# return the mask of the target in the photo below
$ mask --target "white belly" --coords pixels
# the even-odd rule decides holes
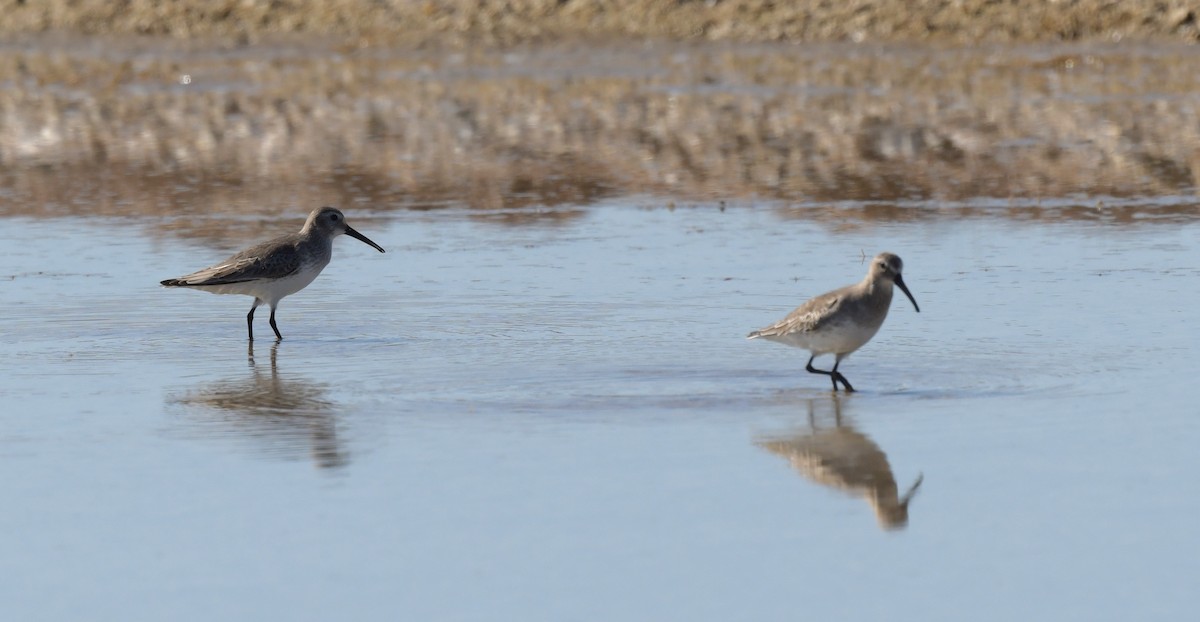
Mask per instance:
[[[853,322],[846,322],[840,324],[823,326],[820,330],[809,332],[800,332],[766,337],[767,339],[795,347],[803,348],[815,354],[825,354],[830,353],[846,355],[855,351],[868,342],[879,331],[879,326],[866,326]]]

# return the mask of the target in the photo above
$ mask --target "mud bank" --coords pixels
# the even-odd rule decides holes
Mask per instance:
[[[170,214],[202,191],[217,210],[249,194],[322,197],[347,204],[360,200],[414,206],[456,202],[482,208],[585,204],[607,196],[644,195],[684,200],[891,201],[1070,198],[1088,206],[1109,198],[1190,195],[1200,174],[1200,82],[1191,46],[1071,45],[953,49],[923,46],[732,44],[551,45],[451,53],[368,49],[348,51],[313,43],[214,46],[166,40],[116,41],[104,38],[35,38],[0,48],[0,123],[0,186],[9,198],[2,209],[122,213],[152,205]],[[154,200],[129,201],[150,192]]]
[[[116,2],[79,2],[71,0],[47,0],[36,2],[9,2],[0,15],[0,33],[59,31],[89,34],[132,34],[180,37],[232,37],[246,41],[272,34],[314,34],[356,41],[448,46],[475,44],[508,45],[531,42],[644,38],[697,41],[884,42],[938,42],[947,43],[1084,41],[1132,39],[1198,40],[1197,3],[1180,0],[1156,1],[1071,0],[1051,2],[1039,0],[866,0],[783,2],[764,0],[608,0],[394,0],[383,2],[360,0],[231,0],[165,4],[151,0],[127,0]]]

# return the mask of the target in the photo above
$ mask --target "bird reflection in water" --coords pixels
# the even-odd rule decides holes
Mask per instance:
[[[819,425],[815,411],[816,399],[809,402],[809,425],[807,430],[793,434],[774,436],[756,441],[757,445],[776,455],[786,458],[797,472],[816,483],[867,499],[881,527],[888,530],[902,529],[907,526],[909,503],[923,480],[923,475],[919,475],[903,496],[898,495],[898,488],[886,455],[871,439],[854,428],[850,422],[842,418],[840,397],[835,393],[832,397],[832,427]]]
[[[292,378],[280,373],[278,366],[278,341],[270,347],[270,373],[264,372],[261,364],[256,364],[253,341],[249,343],[248,351],[249,377],[220,381],[172,401],[193,409],[198,408],[207,415],[216,414],[224,428],[222,435],[234,434],[252,439],[274,455],[290,456],[298,448],[307,447],[318,468],[338,468],[348,463],[345,452],[340,448],[335,425],[334,404],[322,398],[328,390],[322,385],[303,378]]]

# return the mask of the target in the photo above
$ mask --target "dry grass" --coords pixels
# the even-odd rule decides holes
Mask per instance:
[[[212,47],[181,43],[70,38],[19,42],[0,57],[0,102],[0,211],[7,213],[179,213],[191,210],[293,212],[322,204],[423,207],[458,202],[485,208],[581,204],[616,195],[668,196],[673,200],[777,200],[792,202],[1010,199],[1117,197],[1171,195],[1194,191],[1200,170],[1200,76],[1189,47],[1042,47],[1025,50],[913,47],[681,44],[536,46],[498,53],[487,50],[406,52],[300,44]]]

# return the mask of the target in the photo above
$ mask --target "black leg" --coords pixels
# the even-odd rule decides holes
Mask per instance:
[[[279,331],[276,324],[275,317],[275,308],[272,306],[270,316],[270,325],[277,337],[277,340],[282,340],[282,336]]]
[[[248,333],[249,341],[253,341],[253,320],[255,311],[258,305],[258,301],[256,300],[254,305],[251,308],[247,315],[247,319]]]
[[[843,385],[847,393],[855,390],[848,382],[844,376],[837,371],[838,365],[840,365],[840,359],[836,360],[831,373],[832,373],[834,381],[835,390],[836,392],[836,384],[839,380]]]
[[[832,371],[826,371],[817,369],[812,366],[812,362],[815,358],[815,355],[810,357],[805,370],[811,373],[826,375],[830,376],[833,386],[833,390],[837,392],[839,380],[843,384],[847,392],[853,392],[854,390],[842,374],[836,370],[840,360],[836,362]]]
[[[837,389],[837,381],[832,372],[817,369],[812,366],[812,363],[816,356],[815,354],[810,357],[805,370],[811,373],[831,376],[833,380],[833,386],[835,393]]]

